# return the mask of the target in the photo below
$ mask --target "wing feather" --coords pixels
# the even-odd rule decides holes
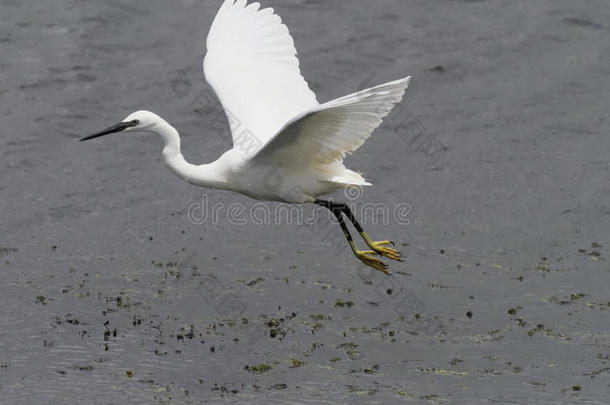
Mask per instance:
[[[295,167],[323,166],[343,161],[346,154],[356,151],[370,136],[392,110],[395,105],[401,101],[411,78],[407,77],[340,98],[321,105],[298,117],[290,122],[271,139],[251,160],[259,162],[267,162],[275,165]]]
[[[231,124],[234,146],[247,134],[262,146],[291,119],[318,105],[316,97],[301,74],[293,40],[286,26],[272,8],[260,9],[260,4],[256,2],[248,4],[246,0],[225,0],[220,9],[212,25],[207,40],[207,52],[204,62],[205,77],[219,98]]]

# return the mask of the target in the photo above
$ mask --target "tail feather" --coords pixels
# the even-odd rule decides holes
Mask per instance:
[[[363,177],[359,175],[359,178],[345,177],[334,177],[325,182],[329,183],[333,183],[342,186],[372,186],[372,184],[366,181]]]
[[[342,187],[351,185],[356,186],[372,186],[361,174],[346,168],[342,162],[336,161],[331,164],[319,167],[316,168],[318,173],[318,179],[323,182],[332,183]]]

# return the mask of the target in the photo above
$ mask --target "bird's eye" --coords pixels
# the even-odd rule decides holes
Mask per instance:
[[[140,120],[135,120],[131,121],[132,126],[138,126],[140,124]]]

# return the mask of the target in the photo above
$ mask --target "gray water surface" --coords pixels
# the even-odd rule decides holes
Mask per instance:
[[[528,0],[500,1],[334,0],[269,0],[290,27],[299,51],[303,73],[323,101],[407,75],[414,76],[405,101],[347,164],[375,184],[361,195],[334,196],[351,201],[373,237],[394,239],[405,255],[405,263],[392,263],[393,277],[372,271],[355,260],[329,216],[303,206],[303,216],[319,215],[313,224],[303,225],[295,217],[242,223],[227,208],[234,203],[243,204],[246,215],[261,207],[237,194],[204,190],[182,183],[162,166],[159,140],[139,134],[119,135],[82,144],[77,139],[118,121],[139,108],[155,111],[181,130],[185,156],[194,163],[210,163],[231,146],[228,127],[201,72],[203,42],[220,2],[216,0],[144,1],[49,0],[41,3],[0,0],[0,169],[0,404],[195,404],[206,403],[291,404],[417,403],[427,404],[608,404],[610,365],[609,164],[610,12],[606,1]],[[382,211],[361,210],[377,203]]]

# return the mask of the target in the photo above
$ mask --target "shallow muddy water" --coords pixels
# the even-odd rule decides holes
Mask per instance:
[[[287,404],[421,403],[436,404],[509,404],[608,403],[610,365],[609,156],[610,49],[607,2],[591,0],[583,4],[560,0],[531,1],[295,0],[264,2],[278,9],[295,38],[304,74],[322,101],[410,74],[414,78],[405,101],[356,155],[348,158],[348,166],[365,174],[375,186],[334,197],[351,202],[373,237],[394,239],[405,255],[405,263],[392,263],[393,277],[372,272],[354,259],[338,227],[323,213],[306,206],[288,213],[275,204],[261,206],[242,196],[184,185],[162,166],[159,140],[133,133],[83,144],[76,141],[142,108],[158,112],[181,131],[185,156],[194,163],[209,163],[230,147],[229,129],[201,72],[203,41],[220,1],[198,0],[132,2],[63,0],[24,2],[0,0],[0,171],[0,404],[197,404],[210,403]]]

